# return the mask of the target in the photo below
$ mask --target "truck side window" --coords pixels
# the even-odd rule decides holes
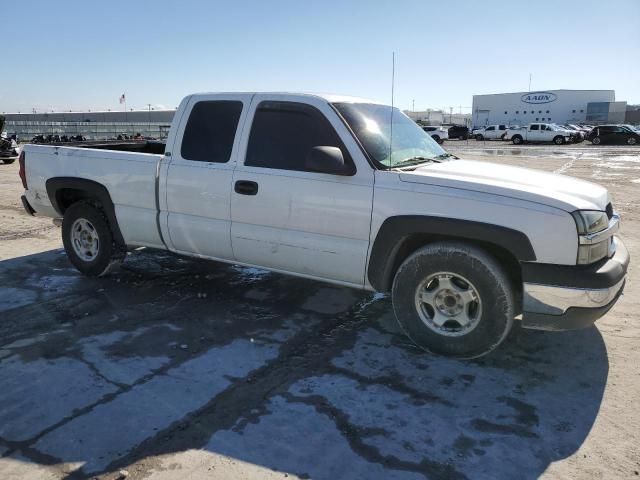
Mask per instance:
[[[530,130],[539,130],[539,125],[535,124],[536,125],[531,125]]]
[[[221,163],[225,163],[229,161],[239,120],[244,105],[239,101],[218,101],[201,101],[195,104],[190,114],[183,136],[181,148],[181,155],[184,159],[197,161]]]
[[[245,165],[250,166],[286,170],[305,171],[305,159],[313,147],[320,146],[334,146],[340,148],[343,154],[346,166],[355,172],[355,168],[346,148],[329,122],[322,113],[313,107],[301,103],[266,101],[258,105],[253,121],[248,144]]]

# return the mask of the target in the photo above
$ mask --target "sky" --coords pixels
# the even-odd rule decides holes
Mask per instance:
[[[118,97],[125,93],[128,108],[175,108],[183,97],[194,92],[237,91],[296,91],[347,94],[391,102],[392,55],[395,51],[395,105],[407,110],[442,109],[469,112],[473,94],[527,91],[531,73],[531,90],[566,89],[615,89],[617,99],[640,105],[640,0],[454,0],[450,1],[312,0],[209,0],[106,0],[21,0],[10,7],[16,17],[2,23],[3,74],[0,80],[0,112],[123,109]]]

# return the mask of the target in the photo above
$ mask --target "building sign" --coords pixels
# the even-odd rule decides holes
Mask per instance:
[[[556,100],[557,96],[553,93],[549,92],[531,92],[521,96],[521,101],[525,103],[532,104],[541,104],[550,103]]]

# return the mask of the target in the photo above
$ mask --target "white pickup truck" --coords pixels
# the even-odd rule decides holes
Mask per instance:
[[[513,128],[508,128],[504,136],[504,140],[511,140],[513,144],[519,145],[525,142],[552,142],[557,145],[572,142],[573,133],[554,124],[540,123],[531,123],[527,127]]]
[[[194,94],[184,99],[175,115],[165,148],[159,154],[57,146],[27,145],[19,159],[25,210],[62,221],[62,241],[71,263],[84,275],[103,275],[133,247],[143,246],[206,259],[258,267],[370,291],[391,292],[395,315],[402,329],[417,345],[432,352],[466,358],[487,354],[505,339],[518,315],[524,327],[561,331],[590,325],[613,306],[623,289],[630,256],[615,234],[620,225],[605,187],[568,177],[515,167],[459,159],[445,152],[427,133],[397,109],[370,101],[349,97],[275,93],[239,94]]]
[[[488,140],[502,140],[504,137],[507,129],[507,125],[491,125],[480,128],[474,131],[475,138],[479,141]]]

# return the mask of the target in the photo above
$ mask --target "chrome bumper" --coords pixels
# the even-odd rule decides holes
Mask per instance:
[[[616,238],[615,244],[616,250],[613,256],[591,265],[581,266],[561,266],[529,264],[523,271],[523,327],[548,330],[566,330],[587,327],[609,311],[623,292],[629,260],[629,255],[623,243]]]
[[[523,311],[528,312],[551,315],[563,315],[570,307],[585,308],[597,308],[605,306],[611,302],[617,296],[625,281],[624,277],[617,283],[611,287],[599,289],[574,288],[524,283]]]

